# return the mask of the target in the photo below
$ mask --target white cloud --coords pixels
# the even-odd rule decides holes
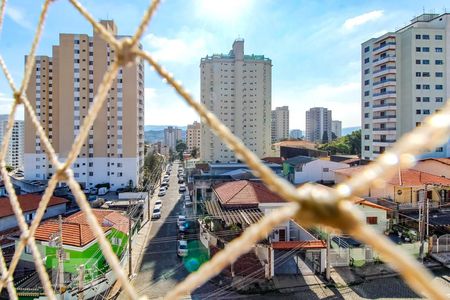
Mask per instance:
[[[149,51],[158,61],[165,62],[170,62],[180,64],[189,64],[194,61],[198,62],[201,56],[208,54],[208,49],[207,45],[209,45],[212,38],[209,33],[201,31],[190,32],[186,30],[181,30],[175,37],[171,38],[149,34],[144,37],[143,42]]]
[[[24,12],[17,8],[10,6],[10,5],[6,7],[5,12],[6,16],[7,16],[16,23],[24,28],[32,30],[33,26],[29,20],[29,18],[25,16]]]
[[[342,26],[344,30],[349,31],[350,31],[357,27],[369,22],[374,21],[382,17],[384,13],[384,11],[380,10],[376,10],[351,18],[347,19]]]

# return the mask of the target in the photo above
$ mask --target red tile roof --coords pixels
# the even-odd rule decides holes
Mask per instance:
[[[425,184],[435,184],[447,186],[450,186],[450,179],[443,177],[437,176],[432,174],[411,169],[405,169],[400,171],[401,175],[397,172],[388,182],[393,185],[400,186],[421,186]]]
[[[324,241],[320,240],[312,240],[310,241],[286,241],[272,242],[272,245],[273,249],[280,250],[304,249],[325,249],[326,245]]]
[[[63,220],[63,242],[65,245],[69,245],[81,247],[91,242],[97,238],[88,223],[84,212],[80,211],[68,217]],[[128,233],[128,218],[116,211],[110,210],[93,209],[93,213],[100,224],[103,231],[106,232],[112,228],[114,228],[125,233]],[[58,222],[54,220],[52,220],[41,224],[36,230],[35,236],[36,240],[46,241],[50,241],[51,237],[57,234],[59,229]]]
[[[222,206],[229,208],[236,207],[257,207],[259,203],[273,203],[286,202],[281,197],[272,192],[262,183],[245,180],[241,180],[237,181],[227,182],[216,185],[212,188]]]
[[[38,194],[27,194],[18,196],[18,201],[20,205],[23,212],[35,211],[38,207],[42,197],[42,195]],[[11,206],[10,201],[8,197],[0,197],[0,218],[14,215],[14,213]],[[49,207],[69,202],[68,200],[61,198],[52,196],[49,201],[48,206]]]
[[[423,161],[432,160],[437,161],[444,164],[449,165],[450,165],[450,158],[426,158],[428,159],[424,159],[420,160]]]

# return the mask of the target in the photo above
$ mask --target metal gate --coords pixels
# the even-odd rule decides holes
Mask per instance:
[[[445,234],[436,239],[433,239],[433,244],[432,251],[433,253],[450,252],[450,234]]]

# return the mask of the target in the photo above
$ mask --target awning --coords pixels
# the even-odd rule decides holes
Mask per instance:
[[[259,221],[264,215],[258,208],[247,208],[227,209],[223,209],[220,204],[216,201],[204,201],[208,213],[212,216],[222,219],[228,226],[234,224],[240,224],[248,226]]]

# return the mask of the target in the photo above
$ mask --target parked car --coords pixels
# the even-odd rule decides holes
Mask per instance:
[[[155,207],[152,214],[152,219],[159,219],[161,216],[161,210],[162,209],[158,208]]]
[[[186,191],[186,187],[183,183],[181,186],[180,184],[179,191],[180,192],[185,192]]]
[[[178,240],[177,243],[177,252],[178,256],[183,257],[187,256],[188,254],[188,252],[187,241],[183,240]]]
[[[162,186],[159,190],[158,196],[161,197],[161,196],[165,196],[166,194],[166,189],[163,187]]]
[[[163,179],[166,180],[164,179],[169,179],[171,177],[168,175],[164,175]]]
[[[183,215],[179,215],[177,221],[177,226],[184,225],[184,224],[186,221],[186,217]]]
[[[178,179],[178,183],[181,184],[185,183],[184,182],[184,178],[182,177],[181,177]]]
[[[153,207],[158,208],[160,208],[161,210],[162,205],[162,203],[161,199],[157,199],[155,202],[155,206]]]
[[[191,200],[187,200],[186,202],[185,200],[185,207],[192,207],[193,206],[193,202]]]

